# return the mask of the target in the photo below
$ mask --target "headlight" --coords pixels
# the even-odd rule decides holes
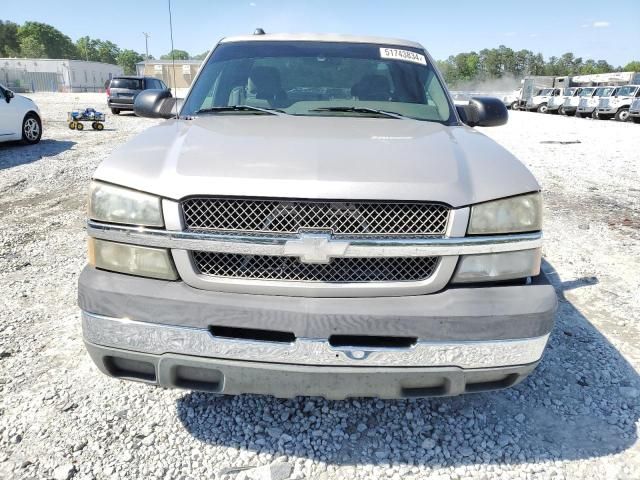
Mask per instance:
[[[461,257],[452,282],[459,283],[463,283],[487,281],[498,281],[537,276],[540,272],[541,254],[541,248],[534,249],[500,253],[467,255]]]
[[[542,218],[542,199],[540,193],[533,193],[484,203],[472,205],[468,231],[469,235],[486,234],[498,234],[528,232],[541,230]]]
[[[153,226],[160,227],[164,225],[161,208],[161,202],[159,197],[112,185],[93,181],[90,186],[89,193],[89,217],[94,220],[132,225]]]
[[[178,276],[171,259],[168,250],[164,249],[138,246],[113,242],[90,238],[88,247],[89,251],[89,264],[97,268],[122,273],[167,280],[177,280]]]

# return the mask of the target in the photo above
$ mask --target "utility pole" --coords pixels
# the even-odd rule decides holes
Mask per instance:
[[[142,32],[145,37],[145,50],[146,52],[145,61],[148,61],[149,59],[148,46],[148,39],[150,36],[150,34],[146,32]]]

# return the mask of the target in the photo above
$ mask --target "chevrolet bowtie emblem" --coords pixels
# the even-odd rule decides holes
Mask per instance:
[[[326,264],[330,262],[331,258],[343,256],[349,246],[349,242],[331,240],[330,235],[326,234],[301,234],[299,239],[286,241],[284,248],[284,254],[288,256],[297,256],[302,263],[321,264]]]

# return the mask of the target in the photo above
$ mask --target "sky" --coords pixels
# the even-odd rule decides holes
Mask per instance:
[[[640,0],[617,0],[610,2],[587,0],[554,2],[470,0],[321,0],[172,0],[175,48],[185,50],[194,55],[208,50],[223,36],[251,33],[258,26],[269,32],[326,32],[398,37],[420,42],[437,59],[446,59],[449,55],[505,45],[515,50],[526,49],[541,53],[547,58],[571,51],[578,57],[607,60],[616,67],[640,58]],[[21,2],[7,1],[0,10],[0,19],[21,23],[28,20],[50,23],[74,40],[85,35],[111,41],[122,47],[145,53],[145,39],[142,32],[149,32],[149,53],[157,58],[170,51],[168,0],[110,0],[106,2],[73,2],[57,0],[29,0],[27,9]]]

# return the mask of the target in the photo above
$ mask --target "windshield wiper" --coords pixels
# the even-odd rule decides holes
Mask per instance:
[[[208,113],[228,112],[237,111],[242,111],[259,112],[273,115],[277,115],[277,113],[287,113],[282,110],[278,109],[263,108],[246,105],[233,105],[229,106],[222,106],[203,108],[195,112],[195,114]]]
[[[334,107],[325,107],[308,110],[311,112],[337,112],[366,113],[379,115],[399,119],[407,119],[407,117],[398,113],[375,109],[371,108],[350,106],[338,106]]]

